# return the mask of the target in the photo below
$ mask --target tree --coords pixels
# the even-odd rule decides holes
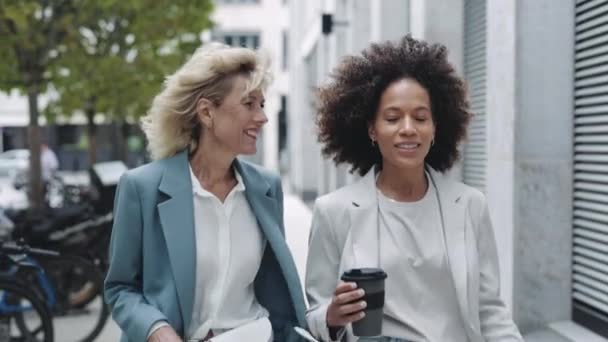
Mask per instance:
[[[86,79],[92,75],[86,73],[87,65],[92,65],[94,55],[108,56],[100,52],[110,52],[110,56],[125,58],[129,52],[137,57],[141,54],[152,59],[167,50],[168,43],[183,47],[185,32],[196,32],[197,26],[202,29],[210,25],[208,15],[211,10],[210,1],[166,0],[151,2],[144,0],[99,0],[93,1],[71,0],[0,0],[0,90],[17,89],[28,96],[29,112],[30,180],[30,197],[33,208],[43,206],[40,170],[40,136],[38,122],[40,111],[38,105],[39,95],[45,92],[50,84],[57,83],[58,97],[63,98],[64,92],[72,89],[61,85],[67,79],[58,77],[66,74]],[[101,92],[96,93],[94,89],[82,85],[82,94],[86,95],[84,105],[77,106],[78,100],[65,98],[66,108],[77,107],[93,111],[106,101]],[[89,39],[88,32],[99,33],[104,32],[112,37],[99,36],[106,43],[116,42],[104,47],[88,44]],[[110,68],[111,63],[104,58],[103,64]]]
[[[54,112],[70,114],[79,111],[85,114],[88,123],[89,153],[91,163],[96,162],[96,128],[93,120],[96,113],[102,113],[123,125],[127,118],[137,118],[143,114],[149,105],[153,96],[158,92],[166,74],[182,63],[187,55],[200,45],[200,33],[211,26],[209,18],[212,7],[210,1],[157,1],[154,6],[148,6],[141,0],[127,0],[121,2],[110,15],[80,28],[80,39],[70,55],[56,65],[56,84],[62,95],[51,107]],[[124,138],[120,145],[125,145]]]
[[[48,68],[60,54],[60,47],[69,35],[70,27],[76,26],[74,11],[71,1],[1,0],[0,5],[0,54],[3,61],[0,65],[0,87],[4,90],[10,90],[16,88],[27,94],[30,117],[28,131],[30,150],[30,201],[33,207],[40,207],[42,203],[42,198],[40,170],[40,141],[38,121],[39,114],[38,99],[40,93],[44,92],[50,81],[47,74]]]

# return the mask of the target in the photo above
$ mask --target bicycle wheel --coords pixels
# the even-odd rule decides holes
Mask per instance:
[[[52,287],[56,302],[52,305],[53,319],[56,332],[62,341],[69,342],[75,341],[82,342],[93,341],[100,334],[108,319],[110,311],[103,298],[103,275],[93,263],[79,257],[67,255],[62,255],[58,257],[51,257],[37,260],[45,271],[45,277]],[[45,293],[39,278],[36,282],[39,293]],[[49,303],[49,298],[45,296]]]
[[[52,317],[50,312],[46,305],[37,295],[34,289],[25,284],[22,284],[13,279],[0,279],[0,313],[3,317],[0,327],[0,340],[7,340],[13,342],[54,342],[54,333]]]

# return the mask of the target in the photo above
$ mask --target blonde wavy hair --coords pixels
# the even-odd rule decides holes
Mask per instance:
[[[157,160],[173,156],[178,152],[188,147],[190,152],[196,149],[201,132],[201,124],[196,111],[197,105],[200,99],[205,98],[213,102],[216,106],[221,104],[232,88],[234,76],[239,75],[246,75],[248,79],[244,95],[256,90],[265,91],[271,81],[270,66],[270,60],[267,53],[218,43],[210,43],[196,50],[190,59],[173,74],[167,77],[163,85],[163,90],[153,99],[150,110],[141,120],[141,125],[148,141],[147,147],[152,159]]]

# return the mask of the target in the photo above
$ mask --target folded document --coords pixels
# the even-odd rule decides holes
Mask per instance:
[[[264,317],[254,321],[230,330],[225,332],[210,339],[211,342],[240,342],[244,341],[259,342],[272,342],[273,336],[271,323],[268,318]]]

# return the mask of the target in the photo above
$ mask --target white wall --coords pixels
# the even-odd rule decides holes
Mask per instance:
[[[486,93],[488,126],[487,133],[487,154],[486,193],[497,242],[501,274],[501,284],[502,294],[509,307],[513,307],[513,266],[514,246],[513,242],[514,230],[514,200],[513,196],[514,180],[514,136],[516,109],[515,98],[515,23],[516,7],[512,0],[493,0],[487,2],[487,84]]]
[[[260,32],[260,47],[268,51],[272,57],[272,71],[274,75],[274,81],[269,88],[266,95],[266,108],[265,112],[269,120],[263,131],[264,136],[263,141],[263,166],[278,172],[278,135],[279,131],[278,120],[278,113],[280,109],[280,96],[288,93],[289,86],[287,73],[282,70],[281,66],[283,43],[283,31],[288,29],[288,8],[284,5],[282,0],[264,0],[257,4],[217,4],[212,18],[216,25],[215,29],[220,31],[253,32]]]

